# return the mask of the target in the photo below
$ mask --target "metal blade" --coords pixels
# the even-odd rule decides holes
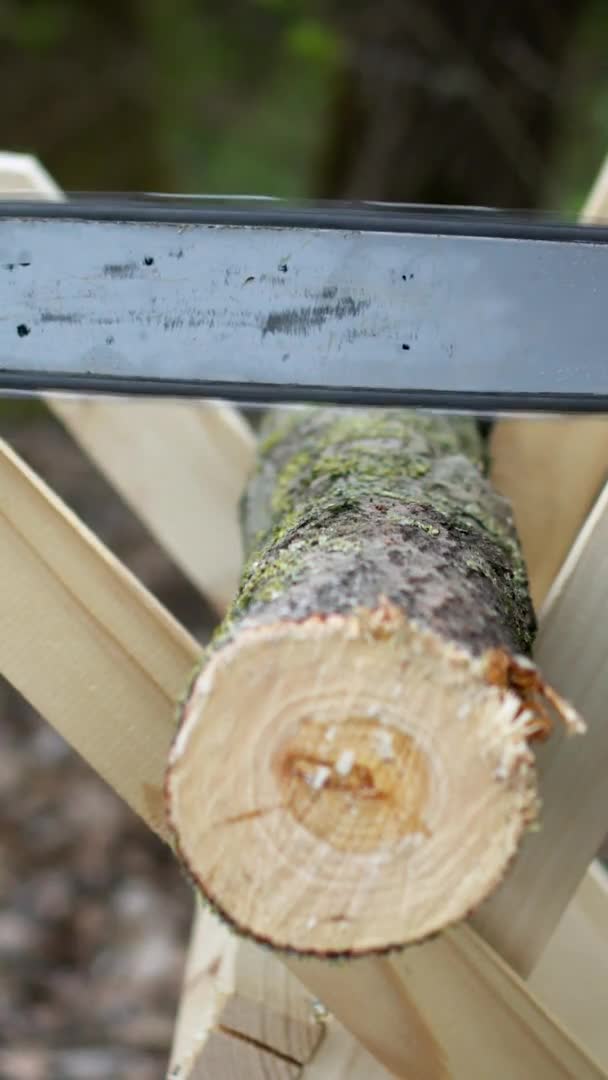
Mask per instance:
[[[480,410],[608,411],[608,230],[505,217],[488,211],[440,213],[431,209],[331,206],[291,208],[264,202],[246,204],[160,201],[0,204],[0,387],[6,389],[214,396],[248,401],[317,401],[407,405]]]

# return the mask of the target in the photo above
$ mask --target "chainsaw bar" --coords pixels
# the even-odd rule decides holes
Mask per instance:
[[[412,406],[482,412],[527,411],[608,412],[608,228],[564,224],[548,219],[490,211],[365,204],[286,205],[274,200],[169,199],[158,197],[75,198],[61,203],[0,202],[0,388],[6,391],[94,393],[213,397],[244,402],[306,401]]]

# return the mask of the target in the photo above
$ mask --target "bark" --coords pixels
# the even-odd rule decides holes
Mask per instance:
[[[237,929],[281,948],[326,955],[365,953],[417,940],[466,915],[500,879],[537,807],[531,738],[548,726],[541,697],[556,701],[527,658],[535,629],[525,570],[508,503],[493,491],[484,475],[483,449],[474,423],[406,412],[311,409],[272,418],[266,425],[258,469],[244,502],[244,528],[251,553],[234,606],[220,629],[187,698],[167,773],[168,811],[178,853],[201,891]],[[577,717],[564,706],[566,720],[577,729]]]
[[[233,616],[266,621],[283,618],[300,619],[312,614],[345,613],[360,605],[372,607],[383,594],[429,628],[465,645],[475,654],[494,644],[523,654],[530,651],[535,624],[528,593],[527,578],[508,503],[491,488],[483,473],[484,449],[472,421],[448,421],[410,412],[317,410],[288,422],[270,418],[259,471],[250,487],[244,516],[247,548],[256,548],[254,573],[248,574]],[[287,576],[291,588],[280,588]]]

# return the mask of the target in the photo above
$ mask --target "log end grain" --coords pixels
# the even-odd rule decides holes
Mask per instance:
[[[178,854],[203,895],[234,928],[277,948],[328,957],[361,955],[421,940],[463,917],[478,905],[502,878],[526,826],[534,820],[537,809],[534,758],[528,741],[544,726],[544,710],[535,707],[527,687],[540,688],[529,660],[516,661],[496,648],[476,656],[418,624],[383,597],[375,608],[252,627],[216,651],[193,684],[170,758],[166,784],[168,812]]]

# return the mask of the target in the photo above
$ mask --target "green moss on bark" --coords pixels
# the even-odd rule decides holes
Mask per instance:
[[[214,643],[223,643],[243,620],[256,623],[376,606],[381,595],[388,597],[425,625],[476,652],[498,644],[520,653],[529,653],[535,629],[525,568],[508,503],[493,490],[486,476],[484,448],[473,421],[395,410],[310,409],[270,415],[262,430],[257,472],[244,499],[243,518],[249,555],[238,596]]]

